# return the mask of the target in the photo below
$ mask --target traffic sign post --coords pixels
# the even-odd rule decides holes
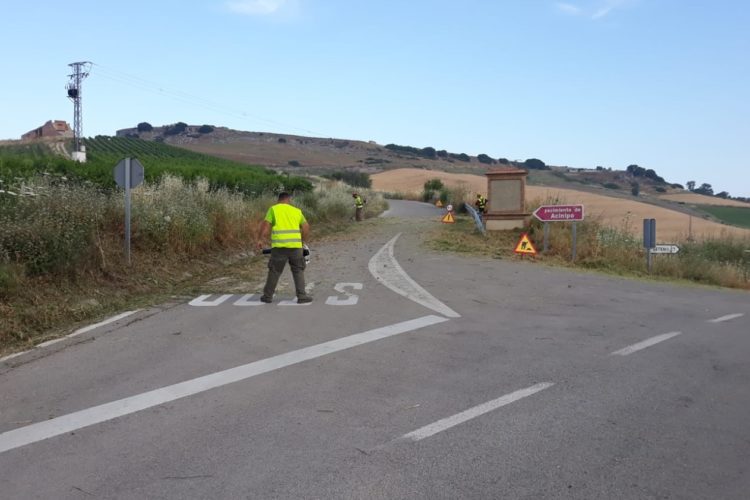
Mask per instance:
[[[142,183],[144,179],[144,167],[137,159],[128,157],[123,159],[114,167],[113,171],[114,179],[117,185],[125,189],[125,248],[127,265],[131,265],[131,188],[136,187]]]
[[[656,245],[656,223],[655,219],[643,219],[643,245],[646,250],[647,268],[649,275],[652,271],[652,250]]]
[[[548,222],[572,222],[572,261],[575,261],[577,250],[577,231],[576,222],[584,220],[584,205],[542,205],[533,212],[533,216],[544,223],[544,229],[543,252],[546,253],[548,249],[549,226]]]

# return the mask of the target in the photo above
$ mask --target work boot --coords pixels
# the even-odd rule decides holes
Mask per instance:
[[[263,294],[260,298],[260,301],[264,303],[272,303],[272,298],[268,297],[264,295]]]
[[[300,304],[309,303],[313,301],[313,299],[311,296],[307,295],[306,296],[302,296],[298,297],[297,303]]]

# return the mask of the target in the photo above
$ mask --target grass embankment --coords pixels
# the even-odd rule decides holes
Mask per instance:
[[[549,251],[542,255],[543,241],[543,225],[537,221],[532,222],[531,227],[527,230],[532,241],[540,253],[535,257],[523,257],[529,261],[597,270],[619,275],[644,277],[648,275],[644,250],[640,239],[633,237],[629,228],[617,229],[603,226],[598,220],[590,219],[577,224],[577,258],[575,263],[571,263],[572,245],[571,223],[550,223]],[[705,284],[744,289],[750,289],[750,240],[728,237],[680,244],[680,252],[675,255],[654,255],[652,277],[690,281]],[[503,259],[522,259],[513,252],[523,230],[489,232],[485,238],[476,229],[473,221],[467,217],[458,217],[455,224],[443,225],[431,236],[430,245],[434,249],[474,254]]]
[[[250,197],[235,190],[212,188],[206,179],[188,181],[167,174],[156,182],[148,182],[132,191],[132,266],[127,266],[124,257],[124,198],[121,191],[112,191],[81,181],[66,181],[56,176],[30,178],[0,192],[0,354],[26,348],[67,331],[76,323],[93,320],[114,312],[164,301],[171,296],[195,292],[213,277],[231,275],[246,282],[263,278],[265,259],[252,254],[258,226],[268,207],[276,201],[272,194]],[[349,187],[332,183],[295,197],[294,203],[303,210],[312,225],[313,240],[326,233],[343,230],[352,219],[354,210]],[[370,217],[384,210],[385,204],[381,196],[366,191],[366,216]]]
[[[741,227],[750,228],[750,208],[730,206],[706,205],[699,205],[698,208],[703,211],[708,213],[725,223]]]

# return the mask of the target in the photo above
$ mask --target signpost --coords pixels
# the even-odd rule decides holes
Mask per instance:
[[[572,222],[572,259],[574,262],[576,258],[577,236],[577,229],[576,222],[584,220],[584,205],[542,205],[533,212],[533,216],[544,223],[544,234],[543,251],[546,253],[548,249],[549,222]]]
[[[651,250],[656,246],[656,223],[655,219],[643,219],[643,245],[646,250],[647,266],[648,273],[650,274],[652,270],[652,254]]]
[[[125,189],[125,247],[127,264],[131,265],[131,254],[130,250],[131,230],[130,226],[131,220],[131,195],[130,190],[143,182],[144,178],[144,167],[137,159],[128,157],[123,159],[114,167],[113,171],[114,179],[117,185]]]

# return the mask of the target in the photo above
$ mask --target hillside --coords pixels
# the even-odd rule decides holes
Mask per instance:
[[[693,237],[720,237],[727,235],[742,237],[750,237],[750,230],[726,225],[698,216],[690,215],[665,206],[657,206],[631,198],[620,198],[576,190],[557,187],[527,185],[526,198],[528,202],[547,203],[553,202],[585,205],[586,218],[596,218],[606,225],[623,229],[638,237],[642,234],[642,218],[657,218],[658,237],[675,242],[683,241],[688,237],[691,227]],[[387,192],[418,193],[422,191],[424,183],[428,180],[438,178],[447,186],[465,188],[469,194],[477,192],[486,194],[487,181],[485,176],[466,174],[459,174],[413,169],[403,169],[379,173],[372,176],[373,188]]]
[[[188,125],[184,123],[156,127],[143,123],[136,127],[118,130],[116,135],[161,142],[202,153],[252,165],[261,165],[292,174],[322,174],[335,170],[348,169],[371,173],[394,169],[409,168],[437,170],[453,173],[466,173],[482,175],[489,169],[509,165],[530,170],[528,181],[531,185],[557,186],[617,196],[629,196],[635,182],[641,193],[655,195],[687,193],[679,184],[671,184],[651,170],[632,165],[621,170],[601,167],[587,169],[547,165],[539,159],[509,160],[502,158],[493,158],[485,154],[474,156],[461,152],[451,152],[428,146],[421,148],[398,145],[383,145],[370,141],[312,137],[262,132],[239,131],[221,127]]]

